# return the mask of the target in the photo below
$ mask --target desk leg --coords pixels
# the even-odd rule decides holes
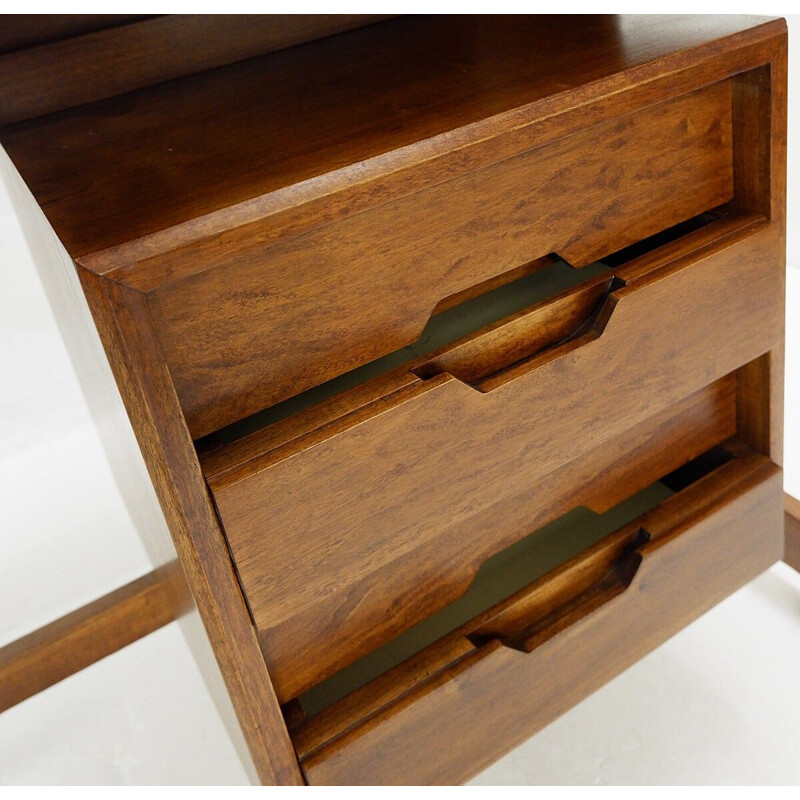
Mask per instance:
[[[797,499],[787,494],[785,497],[785,548],[784,561],[796,570],[800,572],[800,500]]]

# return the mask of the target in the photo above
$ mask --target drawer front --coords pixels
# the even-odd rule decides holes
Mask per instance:
[[[301,725],[293,736],[307,780],[316,784],[451,784],[466,780],[536,732],[780,558],[782,549],[781,471],[762,456],[748,455],[730,462],[673,497],[632,524],[386,675]]]
[[[568,465],[612,463],[624,450],[621,437],[638,425],[669,425],[669,409],[686,401],[682,413],[691,414],[692,402],[706,405],[698,439],[734,433],[733,386],[722,379],[777,344],[781,334],[783,287],[775,228],[765,222],[746,222],[716,239],[712,230],[687,237],[699,247],[694,253],[683,239],[620,268],[615,283],[590,283],[478,333],[402,373],[334,399],[327,411],[311,409],[301,419],[237,442],[203,464],[280,699],[288,699],[465,590],[482,561],[558,505],[559,498],[544,489]],[[563,319],[572,319],[578,333],[548,346],[541,326],[563,338]],[[687,460],[695,454],[689,441],[674,456]],[[508,511],[523,499],[524,522]],[[557,484],[570,487],[578,477],[563,478]]]
[[[181,280],[170,280],[149,294],[150,309],[192,434],[196,438],[415,341],[439,302],[555,251],[578,267],[729,200],[733,195],[731,86],[726,81],[622,117],[453,179],[432,170],[428,188],[278,242],[270,242],[255,224],[237,244],[222,240],[200,255],[189,249],[163,257],[159,273],[179,272],[178,263],[200,261],[203,269]]]

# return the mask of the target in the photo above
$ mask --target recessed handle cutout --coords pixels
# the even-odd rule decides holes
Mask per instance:
[[[599,336],[613,311],[612,293],[626,283],[617,277],[601,277],[565,294],[559,298],[540,304],[504,320],[500,323],[480,331],[412,370],[420,378],[429,379],[445,372],[481,391],[488,391],[502,379],[502,374],[523,364],[531,363],[537,358],[567,345]]]
[[[756,217],[739,213],[728,204],[679,224],[583,268],[575,269],[554,253],[439,301],[417,341],[244,419],[196,442],[198,451],[205,452],[229,444],[305,410],[323,404],[370,381],[395,372],[427,379],[447,373],[484,393],[514,378],[518,369],[533,369],[568,348],[573,350],[601,334],[613,311],[615,300],[612,295],[619,288],[656,269],[669,259],[666,254],[685,255],[753,223]]]
[[[661,509],[661,518],[669,518],[669,508],[679,508],[681,517],[687,507],[708,501],[708,490],[702,483],[708,480],[720,481],[725,470],[744,468],[735,461],[752,457],[752,451],[736,439],[706,452],[599,515],[579,506],[487,558],[475,573],[467,590],[457,599],[304,693],[300,698],[305,715],[311,717],[409,659],[417,657],[444,637],[459,636],[458,654],[498,642],[526,654],[620,596],[632,585],[642,564],[651,557],[647,548],[664,537],[663,522],[653,524],[650,515]],[[673,486],[687,492],[679,506],[672,505]],[[676,517],[669,525],[668,532],[679,523]]]
[[[513,615],[501,614],[485,623],[467,636],[474,645],[481,646],[494,639],[500,640],[504,645],[528,654],[546,641],[611,601],[626,590],[634,579],[643,558],[638,550],[652,537],[644,528],[639,527],[621,538],[613,537],[608,546],[597,549],[591,558],[560,571],[558,575],[545,584],[540,592],[534,592],[524,605],[513,608]]]
[[[543,306],[553,298],[579,287],[579,296],[588,290],[590,296],[587,302],[595,302],[603,293],[603,287],[610,279],[610,269],[603,264],[595,264],[578,271],[553,255],[526,267],[522,275],[518,269],[482,286],[483,293],[465,292],[441,302],[416,341],[406,347],[399,349],[231,425],[196,443],[199,451],[207,451],[234,441],[387,374],[418,363],[420,359],[452,347],[459,349],[461,342],[472,342],[485,334],[495,339],[503,337],[502,329],[508,321],[514,321],[533,307]],[[576,319],[571,327],[565,326],[563,335],[567,335],[580,321]],[[502,357],[514,358],[511,354]]]

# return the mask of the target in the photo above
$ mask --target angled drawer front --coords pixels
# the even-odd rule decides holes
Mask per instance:
[[[779,558],[782,551],[781,472],[763,456],[749,453],[727,463],[581,555],[380,678],[299,726],[293,736],[308,781],[321,784],[456,783],[469,778],[599,687]]]
[[[646,108],[451,179],[431,168],[430,187],[278,242],[270,242],[256,222],[198,253],[189,247],[150,260],[153,271],[169,274],[202,264],[201,272],[165,284],[150,293],[150,308],[192,434],[196,438],[415,341],[439,302],[554,251],[578,267],[727,201],[733,196],[731,86],[725,82]]]
[[[134,433],[190,590],[187,608],[202,622],[225,684],[256,774],[267,784],[454,784],[472,777],[779,559],[783,551],[782,434],[787,46],[784,22],[745,17],[564,19],[414,16],[273,51],[266,39],[237,57],[145,79],[7,119],[0,132],[5,160],[47,269],[75,271],[103,347]],[[0,57],[29,77],[67,40]]]
[[[746,217],[717,223],[619,267],[613,280],[602,276],[493,325],[405,368],[236,442],[207,458],[204,467],[280,699],[289,699],[429,611],[464,591],[482,560],[520,533],[508,508],[524,496],[525,526],[535,522],[545,500],[530,487],[545,486],[557,471],[598,450],[597,466],[602,469],[604,444],[651,420],[678,404],[705,403],[704,435],[730,436],[735,430],[733,390],[724,377],[768,351],[781,338],[782,267],[774,255],[777,231],[765,221]]]

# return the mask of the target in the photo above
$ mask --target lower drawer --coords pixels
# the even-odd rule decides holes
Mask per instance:
[[[204,454],[202,462],[280,702],[293,698],[465,592],[482,562],[537,525],[562,499],[563,490],[586,482],[575,470],[603,474],[630,450],[629,432],[661,431],[677,413],[687,414],[698,439],[667,450],[669,457],[687,460],[736,432],[733,373],[780,342],[783,288],[777,226],[746,214],[723,217],[614,266],[561,293],[526,307],[400,367]],[[654,443],[648,454],[666,450]]]
[[[486,611],[395,668],[294,727],[293,738],[308,781],[317,784],[452,783],[463,782],[540,729],[780,558],[782,550],[781,472],[772,462],[735,441],[725,446],[729,459],[690,484],[683,473],[673,479],[685,486],[651,510],[559,568]]]

